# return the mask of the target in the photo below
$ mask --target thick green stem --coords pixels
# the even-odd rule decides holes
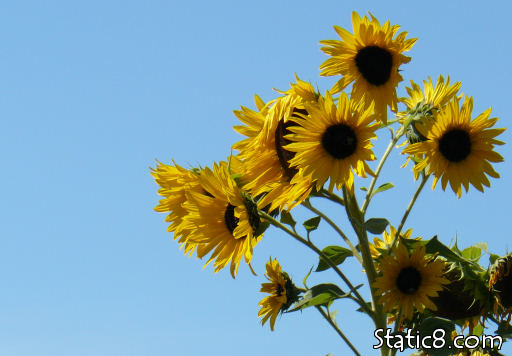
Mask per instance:
[[[339,276],[346,284],[357,299],[360,306],[373,320],[374,317],[373,312],[368,307],[364,299],[350,281],[344,274],[337,266],[337,265],[330,260],[328,256],[327,256],[311,242],[305,239],[299,235],[295,232],[291,230],[268,214],[260,210],[260,216],[267,220],[273,225],[279,228],[287,233],[298,241],[305,245],[312,250],[326,262]]]
[[[343,187],[343,192],[346,210],[347,215],[359,240],[359,246],[362,254],[363,262],[372,297],[372,309],[375,315],[374,322],[377,329],[386,329],[386,316],[382,309],[382,305],[378,302],[376,293],[373,287],[377,274],[370,251],[368,238],[364,224],[364,215],[359,208],[356,197],[349,192],[346,187]],[[382,355],[387,355],[388,351],[386,347],[381,350]]]
[[[316,306],[316,308],[320,313],[334,329],[340,336],[351,349],[354,353],[355,355],[362,356],[350,341],[339,328],[336,324],[332,319],[329,314],[326,313],[320,306]]]
[[[363,261],[361,256],[357,249],[353,245],[344,232],[329,218],[323,213],[314,207],[313,208],[312,204],[307,200],[302,203],[302,205],[308,209],[321,217],[339,234],[350,248],[354,256],[362,265]]]

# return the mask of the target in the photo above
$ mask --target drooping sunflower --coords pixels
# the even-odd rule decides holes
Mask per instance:
[[[422,91],[418,84],[411,80],[411,88],[406,87],[409,96],[404,98],[400,98],[400,101],[404,103],[407,108],[405,112],[399,113],[402,118],[409,114],[415,115],[416,119],[408,126],[406,134],[410,143],[425,141],[429,130],[435,120],[437,114],[450,100],[456,96],[462,83],[458,82],[451,85],[449,75],[445,82],[444,77],[440,75],[434,87],[432,80],[429,76],[427,81],[423,81],[424,85],[424,90]]]
[[[473,106],[473,101],[471,97],[466,97],[461,108],[459,108],[459,100],[455,98],[440,112],[428,133],[426,141],[413,144],[406,148],[403,152],[423,157],[425,158],[413,168],[416,173],[421,172],[424,168],[426,173],[434,175],[433,190],[439,179],[441,179],[443,191],[449,182],[452,189],[460,199],[462,192],[462,185],[468,192],[470,183],[477,189],[483,192],[483,185],[489,187],[490,183],[486,175],[499,179],[499,175],[489,162],[503,162],[503,157],[494,151],[494,145],[503,145],[502,141],[496,140],[495,137],[502,133],[505,129],[491,129],[498,119],[494,118],[489,118],[491,110],[490,108],[471,121],[471,114]]]
[[[375,132],[379,125],[373,122],[372,107],[362,108],[360,102],[350,101],[345,93],[340,93],[337,107],[328,91],[325,96],[319,98],[318,102],[304,104],[308,114],[307,118],[292,118],[299,126],[292,126],[288,129],[294,133],[286,136],[292,142],[284,148],[296,154],[290,161],[291,166],[302,169],[305,175],[311,175],[312,179],[316,181],[316,187],[319,191],[328,179],[330,180],[329,187],[330,192],[335,185],[339,189],[343,186],[347,186],[349,190],[353,189],[353,171],[361,177],[366,177],[366,172],[373,173],[365,161],[375,160],[370,140],[376,137]]]
[[[512,255],[509,255],[496,260],[491,269],[489,283],[489,287],[494,297],[494,313],[498,316],[507,317],[509,322],[512,315]]]
[[[254,118],[252,122],[246,118],[240,116],[240,112],[235,112],[242,122],[246,123],[250,127],[240,126],[234,127],[237,131],[249,137],[232,147],[240,151],[239,156],[243,159],[247,174],[246,179],[247,183],[244,188],[251,192],[252,196],[262,197],[257,204],[262,208],[269,206],[271,211],[277,208],[282,209],[290,209],[301,203],[311,192],[313,185],[310,177],[304,176],[301,171],[290,166],[289,161],[296,154],[285,149],[284,146],[290,142],[284,136],[290,132],[289,127],[297,124],[290,119],[305,111],[304,102],[316,101],[317,95],[312,85],[297,78],[297,84],[292,84],[292,88],[284,93],[285,95],[277,99],[268,111],[256,113],[245,109],[245,117],[250,116]]]
[[[188,213],[184,219],[183,226],[190,231],[188,238],[190,242],[197,243],[197,254],[200,259],[212,252],[205,266],[215,259],[213,271],[217,272],[230,263],[230,272],[234,279],[236,275],[242,258],[249,264],[252,258],[253,248],[261,239],[261,235],[257,236],[257,231],[261,223],[256,206],[251,197],[239,189],[228,168],[228,162],[221,162],[213,165],[213,171],[207,167],[200,170],[199,183],[205,192],[187,191],[187,200],[184,206]]]
[[[263,326],[270,317],[270,327],[273,332],[276,319],[279,313],[289,308],[291,304],[295,302],[298,298],[299,292],[292,282],[290,278],[286,272],[283,272],[279,262],[275,259],[270,258],[266,265],[266,270],[265,277],[270,281],[262,284],[260,292],[271,294],[263,299],[258,304],[261,308],[258,313],[258,317],[263,317],[261,323]]]
[[[331,56],[320,67],[322,76],[342,75],[342,77],[331,90],[336,93],[341,91],[353,81],[351,98],[356,101],[363,100],[367,107],[371,101],[375,103],[375,110],[381,120],[386,122],[387,105],[393,112],[397,112],[397,99],[396,88],[403,79],[399,72],[401,64],[408,63],[411,58],[402,54],[402,52],[409,51],[417,39],[405,39],[408,32],[402,32],[395,37],[399,28],[398,24],[391,26],[388,20],[382,27],[378,20],[370,13],[371,20],[365,16],[361,19],[357,13],[353,11],[352,16],[353,34],[342,28],[334,26],[335,30],[342,40],[325,40],[319,42],[326,47],[321,48],[325,53]]]
[[[389,234],[386,229],[383,233],[383,238],[382,240],[376,237],[373,244],[369,244],[371,256],[376,259],[381,255],[382,251],[386,251],[391,248],[391,245],[395,238],[397,231],[394,227],[390,225],[390,230]],[[402,238],[409,239],[412,233],[412,229],[409,229],[400,235]],[[422,239],[419,237],[415,239]]]
[[[411,319],[415,308],[421,313],[426,307],[432,310],[436,310],[436,307],[429,298],[437,296],[443,285],[449,282],[446,278],[442,277],[443,271],[445,264],[442,260],[426,256],[424,247],[415,246],[411,255],[403,244],[398,244],[398,246],[393,248],[392,254],[382,256],[379,262],[379,268],[381,275],[376,280],[372,287],[377,288],[376,294],[380,296],[380,302],[383,303],[384,311],[391,312],[395,309],[401,309],[402,317],[409,320]]]
[[[436,306],[436,310],[432,313],[436,316],[453,320],[464,320],[468,321],[478,319],[482,314],[485,303],[485,297],[478,290],[480,286],[483,282],[476,282],[467,277],[465,279],[460,268],[455,267],[447,265],[443,276],[451,283],[444,286],[443,290],[439,291],[438,296],[430,298]]]
[[[184,206],[186,199],[186,192],[202,192],[203,190],[199,182],[199,174],[191,170],[188,170],[178,165],[173,161],[173,166],[164,164],[159,162],[156,168],[151,168],[151,173],[157,184],[161,187],[158,191],[158,194],[165,197],[159,201],[159,205],[155,207],[155,211],[160,212],[170,212],[164,220],[170,224],[167,230],[174,233],[174,239],[178,241],[182,248],[184,247],[184,253],[190,256],[198,244],[191,242],[188,238],[190,230],[184,227],[182,223],[184,218],[188,213]]]

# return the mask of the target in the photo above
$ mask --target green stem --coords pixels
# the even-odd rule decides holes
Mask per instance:
[[[373,319],[373,313],[368,307],[364,299],[344,274],[337,266],[337,265],[330,260],[328,256],[327,256],[311,242],[305,239],[293,231],[289,229],[284,225],[263,211],[259,211],[260,216],[267,220],[274,226],[279,228],[287,233],[298,241],[305,245],[316,253],[336,272],[349,288],[358,300],[359,304],[364,311]]]
[[[372,308],[375,316],[374,320],[376,328],[381,329],[379,328],[386,329],[386,316],[382,309],[382,305],[378,303],[378,302],[375,290],[373,286],[377,275],[369,247],[368,237],[364,225],[364,215],[359,208],[356,197],[351,195],[351,193],[347,191],[346,187],[343,187],[343,193],[346,204],[345,206],[347,215],[359,240],[360,249],[362,253],[363,263],[365,270],[371,293],[372,301]],[[381,350],[382,354],[387,354],[388,350]]]
[[[320,313],[334,329],[340,336],[351,349],[354,353],[355,355],[362,356],[350,341],[339,328],[336,324],[332,319],[329,314],[326,313],[320,306],[316,306],[316,308]]]
[[[428,180],[431,174],[427,175],[422,170],[422,179],[415,193],[405,211],[399,226],[398,226],[396,234],[394,238],[390,247],[393,248],[398,240],[399,237],[405,223],[420,193]]]
[[[364,217],[372,197],[373,192],[377,180],[384,165],[384,164],[392,150],[398,141],[405,131],[406,129],[400,128],[396,134],[392,139],[389,144],[380,161],[376,169],[375,174],[372,179],[366,195],[361,210]]]
[[[360,254],[355,247],[351,242],[343,231],[328,217],[325,214],[314,207],[312,205],[309,201],[308,199],[301,204],[305,207],[311,211],[318,215],[328,223],[343,239],[350,248],[353,254],[360,263],[362,264],[363,262],[362,258]]]

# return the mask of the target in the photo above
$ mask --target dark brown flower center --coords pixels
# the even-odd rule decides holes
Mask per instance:
[[[392,54],[387,50],[377,46],[368,46],[359,50],[355,58],[355,62],[358,69],[362,76],[372,85],[379,86],[387,83],[390,77],[393,61]]]
[[[470,137],[467,131],[460,129],[454,129],[447,132],[443,135],[439,141],[438,148],[439,150],[446,159],[452,162],[458,162],[462,161],[467,158],[471,151],[471,142]]]
[[[233,232],[237,226],[239,221],[239,219],[238,218],[234,216],[234,212],[235,206],[232,205],[228,203],[228,205],[225,211],[224,215],[224,219],[226,227],[227,227],[231,234],[233,234]]]
[[[276,294],[277,296],[281,296],[284,291],[284,289],[282,285],[278,283],[277,285]]]
[[[296,152],[292,152],[285,149],[283,147],[293,142],[283,137],[292,133],[289,129],[289,127],[296,126],[298,125],[294,121],[288,120],[286,123],[282,118],[279,122],[275,132],[275,139],[276,151],[280,164],[284,171],[286,176],[291,179],[298,171],[295,167],[290,167],[289,161],[295,157]],[[295,114],[299,113],[303,115],[307,115],[307,110],[294,108],[292,112],[292,117],[299,117]]]
[[[343,124],[337,124],[327,128],[322,136],[321,141],[323,148],[333,157],[337,159],[343,159],[353,154],[357,148],[357,137],[355,131],[350,126]]]
[[[421,284],[422,280],[421,274],[416,268],[412,267],[407,267],[402,269],[401,270],[397,278],[396,283],[398,290],[405,294],[411,295],[417,292]]]

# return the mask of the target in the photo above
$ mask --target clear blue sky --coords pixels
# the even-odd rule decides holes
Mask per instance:
[[[419,40],[410,53],[412,61],[403,67],[402,95],[405,82],[443,74],[462,82],[462,91],[475,97],[475,115],[492,105],[499,127],[509,127],[512,114],[510,95],[511,74],[510,17],[511,5],[506,1],[357,2],[335,1],[244,2],[238,1],[108,1],[2,1],[0,8],[0,81],[0,223],[0,355],[135,355],[232,356],[348,354],[348,350],[314,309],[280,317],[273,333],[257,319],[260,284],[268,256],[277,257],[298,284],[317,258],[279,231],[269,230],[254,252],[253,265],[259,276],[254,278],[244,265],[234,281],[226,270],[214,275],[211,266],[203,270],[201,260],[184,257],[167,231],[163,215],[152,211],[158,200],[157,187],[148,171],[157,159],[167,163],[172,158],[184,165],[209,165],[228,156],[230,146],[242,138],[231,129],[238,122],[231,111],[242,105],[252,107],[254,92],[268,100],[275,97],[272,87],[286,89],[296,73],[325,91],[333,81],[319,76],[319,66],[325,58],[317,41],[336,38],[332,25],[351,28],[351,11],[371,12],[381,21],[389,20]],[[510,251],[511,129],[501,137],[509,143],[497,149],[507,161],[495,166],[502,176],[483,194],[473,189],[459,201],[452,192],[425,190],[407,225],[418,235],[430,237],[436,233],[446,244],[458,236],[460,246],[486,241],[495,253]],[[409,169],[399,169],[404,157],[395,152],[380,182],[393,181],[398,187],[376,198],[368,216],[387,216],[396,226],[415,186]],[[370,320],[355,312],[351,302],[337,303],[339,325],[367,355],[375,341]],[[335,235],[322,227],[314,237],[320,246],[338,243]],[[348,262],[345,268],[358,281],[365,280],[360,267]],[[337,279],[329,271],[310,277],[313,284]],[[342,216],[342,210],[323,204],[333,217]],[[381,152],[389,137],[385,132],[376,152]]]

